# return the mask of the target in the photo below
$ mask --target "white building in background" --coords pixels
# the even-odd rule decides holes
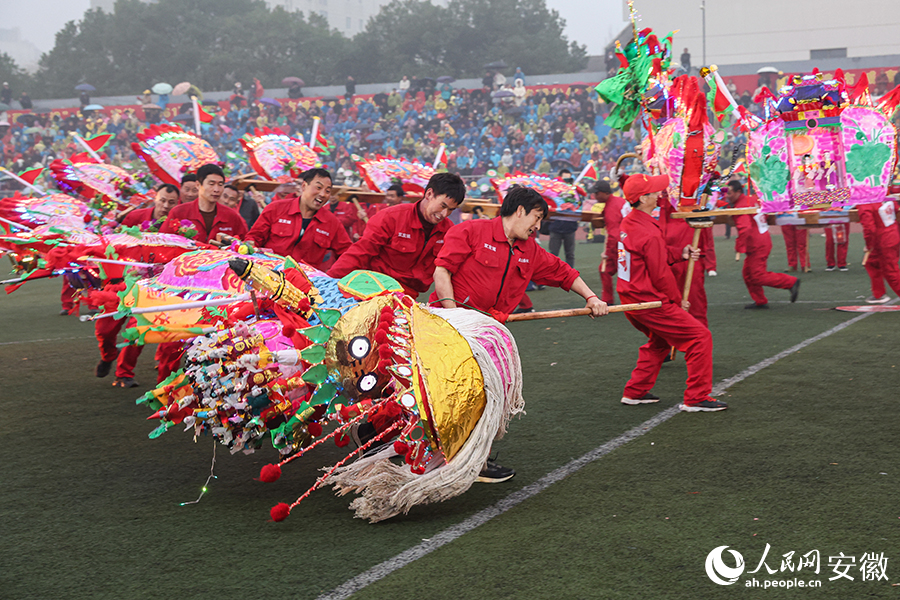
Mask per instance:
[[[706,63],[722,65],[868,57],[900,55],[900,3],[896,0],[796,0],[792,2],[769,0],[635,0],[634,5],[640,18],[637,28],[651,27],[660,37],[677,28],[673,48],[676,61],[685,47],[689,48],[694,66],[703,64],[703,15],[700,7],[705,3]],[[628,0],[623,0],[625,19],[629,18]]]
[[[41,57],[41,52],[35,45],[21,36],[21,32],[19,28],[13,28],[9,29],[0,29],[0,53],[6,53],[15,61],[17,65],[26,71],[33,72],[37,70],[39,61]]]

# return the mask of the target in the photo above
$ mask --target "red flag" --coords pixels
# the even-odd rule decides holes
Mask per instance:
[[[198,103],[199,116],[201,123],[211,123],[214,119],[214,115],[207,112],[202,105]]]
[[[848,94],[850,103],[864,103],[868,96],[868,88],[869,84],[867,75],[864,72],[857,83],[848,90]]]
[[[334,146],[322,134],[321,130],[318,130],[316,137],[316,142],[314,145],[313,150],[316,152],[323,152],[329,155],[334,148]]]
[[[596,180],[599,179],[599,175],[597,171],[593,162],[590,162],[588,167],[583,174],[583,178],[587,178]]]
[[[109,133],[97,135],[89,139],[85,139],[85,141],[90,148],[95,152],[99,153],[101,149],[105,147],[113,138],[113,134]]]
[[[33,186],[37,178],[41,175],[44,170],[43,166],[38,168],[36,168],[24,171],[17,176],[26,181]]]

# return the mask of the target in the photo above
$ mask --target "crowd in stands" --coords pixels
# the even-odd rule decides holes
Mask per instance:
[[[371,96],[344,96],[302,106],[304,102],[278,105],[243,101],[239,95],[224,107],[214,106],[215,121],[202,127],[203,134],[234,173],[248,171],[238,139],[257,128],[271,127],[309,139],[314,117],[320,117],[320,130],[333,147],[329,155],[322,155],[325,165],[340,176],[353,177],[352,157],[380,154],[413,158],[431,164],[441,144],[445,144],[449,170],[475,178],[494,170],[499,174],[516,171],[556,172],[561,167],[580,169],[592,158],[600,170],[608,170],[622,153],[635,149],[635,134],[612,131],[602,123],[609,106],[599,103],[590,86],[524,87],[524,76],[512,78],[512,85],[471,90],[457,89],[447,83],[423,89],[414,87]],[[69,133],[75,131],[84,137],[106,132],[116,135],[104,151],[111,163],[120,165],[138,160],[130,147],[138,132],[149,124],[137,117],[142,112],[127,108],[106,114],[84,110],[68,117],[43,113],[16,116],[12,123],[0,122],[1,165],[16,172],[82,151]],[[176,118],[190,128],[189,111]],[[155,117],[159,111],[146,113]]]

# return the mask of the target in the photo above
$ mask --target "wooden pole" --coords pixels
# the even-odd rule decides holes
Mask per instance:
[[[368,217],[359,202],[355,197],[351,197],[350,199],[351,201],[357,209],[358,211],[362,211],[364,215],[362,219],[366,224],[368,221]]]
[[[584,308],[549,311],[543,311],[530,313],[510,314],[506,322],[537,320],[551,318],[562,318],[566,317],[590,315],[592,311],[586,307]],[[659,301],[639,303],[609,306],[609,313],[625,312],[635,310],[642,310],[661,307],[661,302]]]
[[[688,263],[685,282],[683,288],[683,294],[682,301],[687,300],[690,292],[693,274],[695,267],[696,260],[691,256]],[[713,226],[711,222],[704,222],[696,223],[689,221],[688,222],[694,229],[691,248],[698,248],[702,229]],[[674,359],[676,352],[674,345],[670,352],[670,359]]]

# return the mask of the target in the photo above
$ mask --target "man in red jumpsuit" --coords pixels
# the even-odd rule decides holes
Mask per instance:
[[[607,304],[599,300],[574,269],[538,245],[532,236],[540,227],[541,220],[547,217],[549,210],[546,202],[536,190],[514,186],[504,198],[499,217],[492,219],[473,219],[457,225],[449,231],[435,264],[435,290],[430,299],[446,308],[464,307],[491,314],[502,321],[516,308],[530,281],[574,291],[583,297],[592,317],[608,314]],[[490,483],[505,481],[515,475],[515,470],[495,464],[490,459],[479,475],[479,481]]]
[[[601,300],[609,304],[614,304],[614,286],[612,277],[617,273],[617,249],[620,226],[622,220],[631,210],[630,205],[621,197],[613,196],[609,182],[600,180],[594,187],[594,196],[597,201],[606,203],[603,210],[604,225],[607,233],[604,257],[600,267],[601,291]]]
[[[132,388],[138,385],[134,378],[134,369],[143,347],[139,345],[129,345],[120,350],[116,344],[118,334],[125,324],[125,319],[104,318],[95,321],[95,333],[100,351],[100,361],[95,368],[95,375],[102,378],[108,375],[114,362],[116,366],[114,387]],[[169,184],[161,184],[157,188],[153,206],[130,211],[122,220],[122,226],[139,226],[145,222],[155,223],[156,229],[165,221],[170,211],[179,203],[179,191],[176,186]],[[103,307],[105,312],[114,312],[118,305],[118,298],[114,293],[124,288],[124,283],[112,281],[104,289],[104,293],[97,295],[103,298]]]
[[[315,168],[301,174],[301,189],[299,197],[293,196],[273,202],[266,207],[245,239],[258,247],[268,248],[277,254],[288,256],[324,271],[332,265],[335,259],[344,253],[352,243],[342,223],[327,207],[331,195],[332,179],[328,170]]]
[[[666,243],[659,224],[651,215],[657,204],[659,195],[668,185],[668,177],[664,175],[653,177],[638,173],[625,182],[623,191],[633,210],[622,220],[618,250],[618,271],[617,290],[623,303],[661,301],[661,308],[629,312],[625,315],[635,327],[649,338],[647,343],[640,347],[637,364],[624,390],[621,403],[631,405],[658,402],[659,398],[651,393],[662,365],[672,347],[685,354],[688,376],[681,410],[689,412],[708,412],[725,410],[727,405],[710,397],[712,386],[712,337],[709,329],[688,313],[690,303],[682,298],[669,265]],[[699,259],[699,249],[689,247],[684,249],[689,258]]]
[[[178,233],[182,226],[181,221],[189,221],[192,228],[197,232],[193,239],[199,242],[208,243],[220,233],[241,239],[248,233],[246,223],[238,211],[219,203],[225,184],[225,177],[221,167],[215,164],[206,164],[197,169],[198,195],[197,199],[187,204],[181,204],[171,209],[167,219],[160,228],[160,233]],[[183,342],[165,342],[158,345],[156,355],[158,363],[158,382],[165,380],[171,373],[178,370],[184,350]]]
[[[167,219],[160,228],[160,233],[177,233],[182,226],[180,221],[190,221],[197,234],[192,238],[196,241],[207,243],[211,240],[215,240],[218,232],[241,239],[248,233],[246,223],[237,211],[218,202],[224,190],[225,178],[222,168],[215,164],[207,164],[200,167],[197,172],[197,179],[199,186],[199,194],[197,199],[187,204],[181,204],[171,209]]]
[[[163,183],[156,188],[156,193],[153,205],[145,208],[132,210],[121,219],[120,224],[128,227],[139,226],[145,222],[149,222],[153,224],[151,227],[158,230],[161,225],[165,221],[171,210],[177,206],[179,201],[179,190],[175,185]]]
[[[825,225],[826,245],[826,260],[827,266],[825,271],[834,271],[836,267],[841,271],[848,271],[847,260],[850,228],[849,223],[835,223],[830,225]]]
[[[810,272],[810,264],[808,246],[808,230],[804,228],[793,225],[782,225],[781,229],[785,244],[789,270],[795,272],[800,268],[803,272]]]
[[[799,292],[800,280],[796,277],[784,274],[769,272],[767,268],[767,260],[772,248],[771,236],[764,214],[760,212],[755,215],[734,215],[734,221],[739,233],[738,243],[743,243],[743,249],[746,254],[743,270],[744,281],[754,302],[744,307],[748,309],[768,309],[768,301],[763,289],[764,286],[790,290],[790,299],[792,303],[796,301]],[[737,208],[756,207],[757,203],[755,199],[743,194],[743,186],[739,181],[733,180],[728,183],[727,195]]]
[[[895,202],[889,199],[880,204],[875,203],[856,205],[862,226],[867,249],[869,252],[865,266],[871,282],[872,295],[866,301],[873,304],[884,304],[892,299],[887,295],[884,282],[887,281],[893,291],[900,296],[900,268],[897,263],[900,258],[900,233],[898,233],[896,214],[897,210]]]
[[[404,203],[382,210],[370,220],[362,238],[346,251],[328,272],[330,277],[341,278],[355,270],[371,270],[391,276],[403,286],[405,293],[414,298],[429,288],[433,280],[435,260],[443,245],[445,235],[452,225],[447,217],[463,201],[466,191],[465,184],[459,176],[451,173],[439,173],[432,176],[427,185],[422,200],[414,204]]]

